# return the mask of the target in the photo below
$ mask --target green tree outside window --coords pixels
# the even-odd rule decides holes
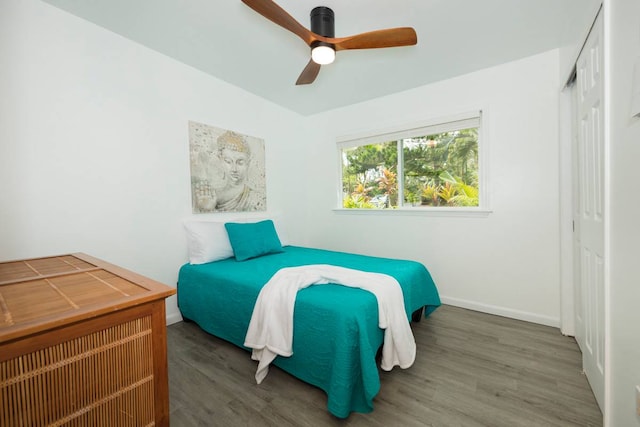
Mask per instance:
[[[420,136],[364,145],[342,149],[342,188],[344,208],[375,209],[394,209],[400,206],[443,207],[479,207],[478,153],[479,133],[477,127],[473,127]],[[402,164],[398,163],[400,149]]]

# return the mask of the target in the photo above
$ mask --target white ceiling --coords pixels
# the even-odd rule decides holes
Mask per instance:
[[[216,77],[303,115],[309,115],[416,87],[546,51],[578,38],[589,22],[577,22],[575,11],[589,6],[584,0],[307,0],[275,0],[278,4],[303,25],[309,29],[309,11],[318,4],[334,9],[336,38],[373,30],[404,26],[414,27],[418,35],[417,46],[383,49],[340,51],[333,65],[323,66],[314,84],[295,87],[295,81],[309,59],[309,49],[301,39],[259,15],[238,0],[43,0],[51,4]]]

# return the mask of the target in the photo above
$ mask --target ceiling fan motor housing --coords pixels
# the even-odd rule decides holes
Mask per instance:
[[[311,20],[311,31],[317,34],[325,37],[334,38],[335,36],[334,14],[333,10],[328,7],[322,6],[318,6],[313,9],[310,14]],[[317,46],[327,46],[334,48],[332,44],[320,41],[314,41],[311,46],[313,48]]]

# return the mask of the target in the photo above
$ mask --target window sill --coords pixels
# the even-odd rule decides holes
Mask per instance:
[[[336,208],[332,211],[337,214],[356,215],[399,215],[416,216],[439,217],[468,217],[479,218],[488,217],[492,211],[487,209],[481,208],[418,208],[405,207],[394,209],[356,209]]]

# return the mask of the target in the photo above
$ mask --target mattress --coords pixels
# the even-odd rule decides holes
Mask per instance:
[[[273,364],[304,381],[320,388],[327,393],[327,408],[335,417],[346,418],[352,412],[372,412],[374,398],[380,390],[380,379],[375,356],[383,341],[383,332],[378,326],[378,304],[373,294],[361,289],[329,284],[312,286],[298,291],[294,312],[293,356],[289,357],[277,357]],[[200,265],[185,264],[180,269],[177,288],[179,309],[184,317],[195,322],[205,331],[250,351],[243,343],[255,303],[261,288],[279,268],[314,264],[327,264],[391,275],[398,281],[403,290],[406,313],[409,320],[414,310],[423,309],[426,317],[440,305],[438,291],[427,269],[420,262],[383,258],[294,246],[285,246],[282,253],[271,254],[240,262],[232,258]],[[247,378],[253,380],[254,372],[248,373]]]

